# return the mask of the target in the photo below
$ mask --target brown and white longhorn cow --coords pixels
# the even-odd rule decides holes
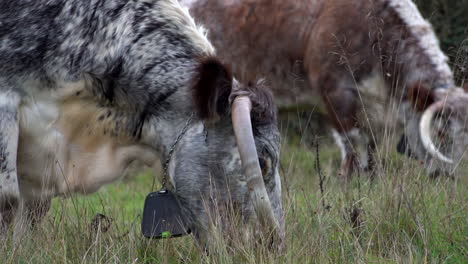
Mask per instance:
[[[266,76],[271,83],[277,103],[281,106],[324,103],[333,125],[333,135],[342,152],[341,174],[348,180],[357,164],[366,170],[372,166],[372,159],[367,150],[373,150],[373,143],[363,129],[383,117],[378,108],[394,99],[398,105],[409,147],[416,158],[424,160],[429,173],[451,172],[466,150],[468,134],[466,126],[468,95],[455,86],[453,75],[431,26],[421,15],[413,2],[409,0],[340,0],[182,0],[183,4],[189,7],[192,15],[209,29],[209,37],[225,60],[235,62],[234,72],[245,82],[259,75]],[[430,139],[432,116],[444,108],[448,125],[444,130],[452,138],[451,158],[444,156]]]

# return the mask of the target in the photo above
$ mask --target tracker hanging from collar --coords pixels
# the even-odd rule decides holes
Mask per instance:
[[[141,229],[143,234],[146,238],[154,238],[158,239],[162,238],[177,237],[189,234],[190,232],[185,221],[179,204],[174,195],[169,191],[164,188],[158,191],[150,193],[146,198],[143,213]]]
[[[158,239],[163,238],[177,237],[190,234],[190,230],[187,226],[187,222],[183,215],[179,203],[174,195],[166,187],[168,175],[168,168],[175,147],[187,130],[193,118],[193,112],[185,125],[185,126],[171,147],[167,158],[164,165],[164,171],[161,190],[154,192],[152,192],[146,197],[143,212],[141,228],[143,235],[147,238],[154,238]],[[154,182],[152,188],[154,188]]]

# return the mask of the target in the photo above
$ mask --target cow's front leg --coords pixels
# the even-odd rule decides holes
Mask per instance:
[[[359,129],[359,121],[357,115],[360,105],[357,94],[357,91],[351,83],[353,82],[338,84],[331,78],[326,78],[321,81],[326,86],[321,93],[333,126],[333,136],[337,145],[339,146],[342,156],[341,167],[339,175],[342,179],[346,181],[350,180],[354,171],[358,169],[369,170],[373,169],[373,161],[372,154],[374,147],[367,134]]]
[[[333,136],[335,143],[339,146],[341,153],[342,157],[342,161],[340,173],[344,179],[348,180],[356,169],[360,169],[366,171],[371,171],[374,169],[375,163],[373,159],[374,145],[370,143],[369,138],[366,133],[361,132],[361,130],[357,128],[354,128],[349,131],[341,132],[341,133],[334,129],[332,131]]]
[[[1,90],[4,88],[0,86],[0,227],[3,231],[13,219],[16,211],[20,202],[20,197],[16,163],[19,133],[18,111],[18,107],[20,99],[19,95],[13,92]]]

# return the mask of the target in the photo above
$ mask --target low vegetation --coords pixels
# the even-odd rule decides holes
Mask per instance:
[[[285,248],[280,252],[270,252],[267,247],[233,241],[228,242],[220,235],[212,252],[206,254],[199,249],[191,236],[162,240],[146,240],[140,233],[140,223],[144,198],[151,190],[153,175],[149,170],[107,187],[93,195],[54,200],[53,207],[41,225],[14,246],[11,237],[0,245],[0,263],[467,263],[468,228],[466,215],[467,181],[468,163],[463,162],[454,179],[447,178],[429,179],[418,162],[404,158],[393,151],[395,145],[382,146],[379,153],[379,167],[374,173],[375,179],[371,182],[369,173],[359,173],[348,186],[344,186],[336,177],[340,156],[337,148],[327,138],[315,140],[297,134],[295,127],[288,125],[294,122],[306,133],[309,128],[298,119],[294,120],[282,121],[284,136],[282,166],[284,205],[286,216],[286,235]]]
[[[468,220],[467,216],[468,180],[468,161],[461,162],[454,178],[442,177],[430,179],[418,162],[396,154],[395,147],[399,134],[387,135],[378,152],[378,166],[374,172],[360,172],[348,186],[339,181],[337,175],[340,153],[328,136],[315,137],[313,131],[325,135],[322,124],[312,123],[301,113],[291,113],[282,122],[283,140],[282,161],[283,202],[286,218],[286,235],[285,248],[278,252],[269,251],[267,247],[250,243],[241,243],[234,236],[233,241],[225,241],[223,234],[212,234],[219,239],[209,254],[200,250],[191,236],[161,240],[148,240],[141,236],[140,229],[141,215],[145,197],[151,190],[154,172],[146,171],[105,187],[97,193],[87,196],[74,196],[67,199],[55,198],[52,208],[42,223],[20,241],[15,241],[10,234],[6,240],[0,242],[0,263],[234,263],[468,263]],[[446,12],[467,13],[467,6],[446,5],[449,1],[438,0],[426,1],[419,0],[423,4],[422,9],[435,25],[436,30],[443,36],[442,46],[450,54],[459,83],[466,82],[468,62],[468,43],[458,36],[466,35],[466,22],[460,21],[464,16],[457,15],[452,18]]]

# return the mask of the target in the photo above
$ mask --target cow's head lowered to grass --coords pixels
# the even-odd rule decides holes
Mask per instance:
[[[420,83],[414,88],[409,90],[409,99],[412,103],[411,109],[403,110],[407,119],[407,124],[405,128],[405,133],[400,140],[397,149],[400,153],[404,153],[416,159],[424,162],[426,169],[431,177],[436,177],[440,175],[453,175],[454,171],[467,154],[468,140],[468,93],[459,88],[452,85],[439,88],[427,89],[425,83]]]
[[[434,177],[441,173],[446,174],[452,174],[454,170],[462,160],[467,153],[468,141],[468,94],[460,88],[450,88],[448,89],[435,89],[431,95],[433,102],[424,112],[419,123],[419,132],[423,150],[417,148],[416,155],[428,153],[425,158],[426,160],[432,158],[437,159],[439,164],[435,164],[428,163],[428,170]]]
[[[170,181],[189,220],[191,229],[197,238],[204,240],[209,236],[210,226],[218,215],[230,208],[235,208],[246,222],[253,222],[263,227],[267,235],[273,232],[277,238],[283,236],[283,221],[281,201],[281,189],[279,171],[280,138],[276,122],[276,110],[271,93],[264,86],[262,81],[247,85],[240,84],[232,77],[228,68],[212,57],[201,60],[194,75],[192,91],[195,115],[187,130],[176,145],[168,167]],[[173,143],[172,139],[182,132],[181,128],[174,131],[169,144]],[[224,224],[224,219],[220,221]]]
[[[150,166],[161,160],[170,160],[167,172],[173,189],[189,219],[190,228],[201,241],[210,238],[210,216],[229,206],[246,220],[252,220],[275,234],[282,235],[282,214],[278,171],[279,139],[271,96],[260,84],[244,86],[236,82],[226,67],[213,58],[217,54],[202,30],[176,0],[141,1],[98,1],[99,5],[85,1],[38,1],[31,5],[1,3],[0,14],[6,33],[0,37],[0,233],[14,221],[18,227],[27,226],[27,221],[39,222],[50,207],[51,199],[57,196],[68,196],[76,192],[91,193],[119,178],[131,161],[138,160]]]

